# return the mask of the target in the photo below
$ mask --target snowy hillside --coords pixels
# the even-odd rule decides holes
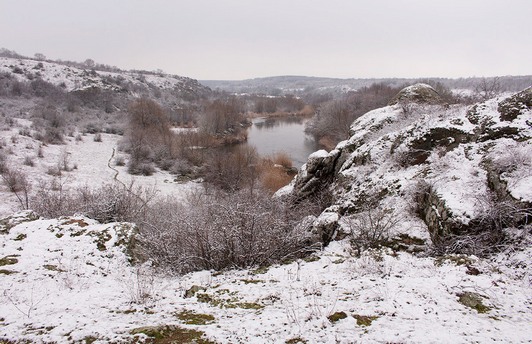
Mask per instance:
[[[127,71],[111,72],[91,70],[90,68],[82,69],[55,62],[50,62],[28,59],[21,59],[4,57],[0,57],[0,73],[10,73],[20,81],[29,81],[39,78],[56,86],[59,86],[70,92],[94,87],[116,91],[121,91],[132,86],[154,87],[161,89],[178,89],[183,92],[197,92],[202,89],[206,91],[207,89],[199,84],[196,80],[179,76],[163,74],[131,72]]]
[[[0,132],[0,143],[2,154],[2,165],[10,166],[16,171],[21,171],[27,178],[30,185],[29,192],[32,199],[38,199],[40,191],[50,189],[52,185],[60,186],[66,191],[84,187],[96,188],[113,183],[118,183],[151,189],[159,196],[173,195],[177,197],[183,197],[190,191],[200,187],[197,182],[181,183],[175,181],[175,176],[167,171],[158,170],[151,176],[132,176],[127,171],[127,166],[118,166],[116,162],[120,160],[127,161],[127,154],[119,150],[119,144],[123,137],[115,134],[86,134],[79,133],[65,138],[64,145],[47,145],[30,136],[20,135],[20,132],[28,131],[33,134],[32,122],[24,119],[14,118],[12,128],[4,128]],[[2,183],[0,187],[0,216],[4,216],[20,210],[21,205],[16,196]]]

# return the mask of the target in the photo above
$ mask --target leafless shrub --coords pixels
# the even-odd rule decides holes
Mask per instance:
[[[11,192],[15,195],[20,204],[23,209],[29,209],[29,193],[31,188],[31,184],[27,178],[26,174],[22,170],[14,169],[9,168],[7,165],[4,165],[2,173],[2,180],[9,190]]]
[[[377,247],[389,239],[392,233],[392,230],[397,226],[400,221],[400,217],[395,213],[394,209],[378,206],[374,207],[370,205],[363,211],[354,215],[348,220],[346,222],[350,230],[351,242],[359,254],[365,249]]]
[[[117,184],[109,184],[97,189],[91,189],[87,187],[83,187],[72,189],[67,188],[67,179],[56,178],[52,183],[42,183],[39,187],[38,197],[33,198],[31,204],[33,209],[42,216],[50,218],[62,216],[70,216],[74,214],[82,214],[104,223],[119,221],[124,221],[141,222],[145,215],[149,203],[155,198],[156,192],[154,189],[135,187],[132,183],[128,186]]]
[[[180,273],[204,269],[223,269],[267,265],[286,257],[296,257],[313,249],[309,234],[302,227],[295,226],[296,222],[292,212],[281,202],[272,201],[270,197],[258,195],[250,197],[248,192],[241,193],[208,195],[204,193],[192,194],[185,204],[167,200],[154,206],[141,227],[140,243],[145,256],[161,267]]]
[[[61,169],[60,169],[56,166],[49,166],[46,172],[48,175],[57,177],[62,175]]]
[[[508,235],[507,228],[515,228],[525,226],[532,223],[532,208],[509,198],[503,199],[497,199],[494,194],[489,194],[477,199],[477,204],[480,209],[479,215],[473,219],[467,228],[463,233],[451,235],[435,245],[433,249],[436,254],[447,254],[452,253],[471,254],[479,256],[485,256],[502,251],[512,244],[515,239]]]
[[[476,96],[482,100],[487,100],[495,97],[501,93],[502,89],[499,76],[492,78],[482,78],[475,87],[475,92]]]
[[[509,147],[505,147],[504,151],[498,151],[490,154],[491,161],[494,169],[499,175],[503,173],[509,173],[513,175],[517,174],[518,177],[526,177],[531,175],[532,165],[532,146],[527,142],[521,142]]]
[[[64,148],[61,152],[58,162],[57,167],[58,170],[68,172],[72,170],[72,168],[70,165],[71,153],[69,152],[65,149]]]
[[[17,121],[14,119],[10,117],[9,117],[5,119],[5,123],[9,128],[13,128],[16,124],[17,126]]]
[[[216,151],[212,153],[207,163],[208,167],[205,177],[205,181],[217,187],[227,191],[235,191],[245,187],[249,188],[251,192],[256,185],[259,177],[259,157],[255,148],[247,146],[238,146],[233,151],[225,154],[221,154]]]
[[[34,167],[35,163],[34,162],[33,157],[29,156],[25,156],[23,163],[23,164],[27,166]]]
[[[7,159],[4,153],[2,152],[0,152],[0,174],[2,174],[6,171],[8,170],[8,166]]]
[[[136,266],[134,272],[129,273],[124,276],[121,282],[122,282],[124,288],[128,293],[130,297],[132,303],[140,304],[144,305],[152,298],[154,290],[155,275],[154,271],[150,266],[144,265]]]
[[[39,158],[43,158],[44,156],[43,148],[42,144],[40,144],[37,150],[37,157]]]
[[[29,137],[31,137],[31,130],[28,128],[23,128],[19,130],[19,135]]]
[[[102,138],[101,133],[96,133],[93,140],[95,141],[93,142],[102,142]]]
[[[44,136],[41,136],[41,140],[47,143],[52,144],[63,144],[64,142],[64,135],[62,129],[55,127],[46,127]],[[38,139],[37,136],[36,139]]]
[[[83,204],[83,213],[92,218],[102,222],[127,221],[139,222],[144,218],[145,214],[148,210],[149,203],[153,201],[156,195],[156,190],[149,188],[135,187],[133,183],[127,186],[116,184],[108,184],[99,189],[93,190],[89,190],[86,188],[77,190],[76,196],[79,202]]]
[[[71,196],[68,192],[66,186],[67,180],[60,175],[48,182],[41,181],[37,187],[38,190],[37,197],[32,198],[31,203],[31,208],[42,216],[51,218],[55,217],[72,215],[76,213],[75,209],[76,205],[72,200]]]
[[[236,134],[240,129],[240,125],[243,120],[243,105],[241,101],[235,97],[233,97],[226,99],[218,99],[206,105],[199,124],[201,130],[212,135],[223,134]]]
[[[127,144],[127,150],[131,155],[131,161],[135,164],[140,164],[146,162],[153,162],[154,156],[153,152],[157,150],[160,146],[170,149],[172,146],[172,134],[170,130],[170,123],[167,115],[163,109],[155,102],[145,98],[140,98],[129,106],[129,122],[126,140]]]
[[[117,156],[115,159],[115,165],[118,166],[125,166],[126,162],[125,163],[125,158],[122,156]]]
[[[152,176],[155,171],[155,167],[154,169],[153,163],[139,160],[133,158],[129,160],[128,167],[128,173],[135,175]]]

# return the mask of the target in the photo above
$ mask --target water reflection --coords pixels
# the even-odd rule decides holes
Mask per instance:
[[[259,118],[253,120],[253,124],[248,130],[248,140],[247,144],[254,146],[261,156],[273,155],[282,152],[287,153],[291,158],[295,167],[299,167],[306,162],[308,155],[317,150],[318,146],[313,137],[308,135],[304,132],[305,124],[310,118],[293,116],[281,117]]]
[[[253,121],[253,125],[260,129],[263,128],[272,128],[289,124],[304,124],[308,119],[298,116],[290,116],[288,117],[277,117],[263,118],[259,118]]]

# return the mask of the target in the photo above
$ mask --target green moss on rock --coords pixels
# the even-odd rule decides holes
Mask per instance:
[[[187,344],[213,344],[217,343],[204,338],[204,332],[172,325],[164,325],[162,326],[155,326],[143,327],[132,330],[131,334],[135,335],[139,334],[143,334],[149,337],[149,343],[160,344],[174,343]]]
[[[458,301],[467,307],[474,309],[479,313],[486,313],[490,311],[491,307],[484,305],[483,302],[484,297],[479,294],[472,292],[464,292],[464,293],[457,295],[459,296],[459,300]]]
[[[186,324],[191,325],[206,325],[215,322],[215,317],[209,314],[197,313],[193,311],[185,310],[182,311],[176,314],[177,318],[182,321]]]
[[[0,266],[11,265],[18,263],[18,258],[17,260],[16,255],[9,255],[2,258],[0,258]]]
[[[355,314],[352,316],[356,319],[357,325],[362,326],[370,326],[374,320],[378,319],[378,316],[367,316]]]
[[[17,271],[4,269],[0,269],[0,275],[9,275],[13,274],[18,273]]]
[[[344,319],[348,317],[346,313],[342,311],[340,312],[336,312],[332,314],[327,317],[328,319],[331,323],[335,323],[339,321],[340,320]]]

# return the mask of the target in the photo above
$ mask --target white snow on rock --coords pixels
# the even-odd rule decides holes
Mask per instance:
[[[309,155],[308,159],[323,158],[327,157],[329,153],[325,150],[319,150],[314,152]]]

